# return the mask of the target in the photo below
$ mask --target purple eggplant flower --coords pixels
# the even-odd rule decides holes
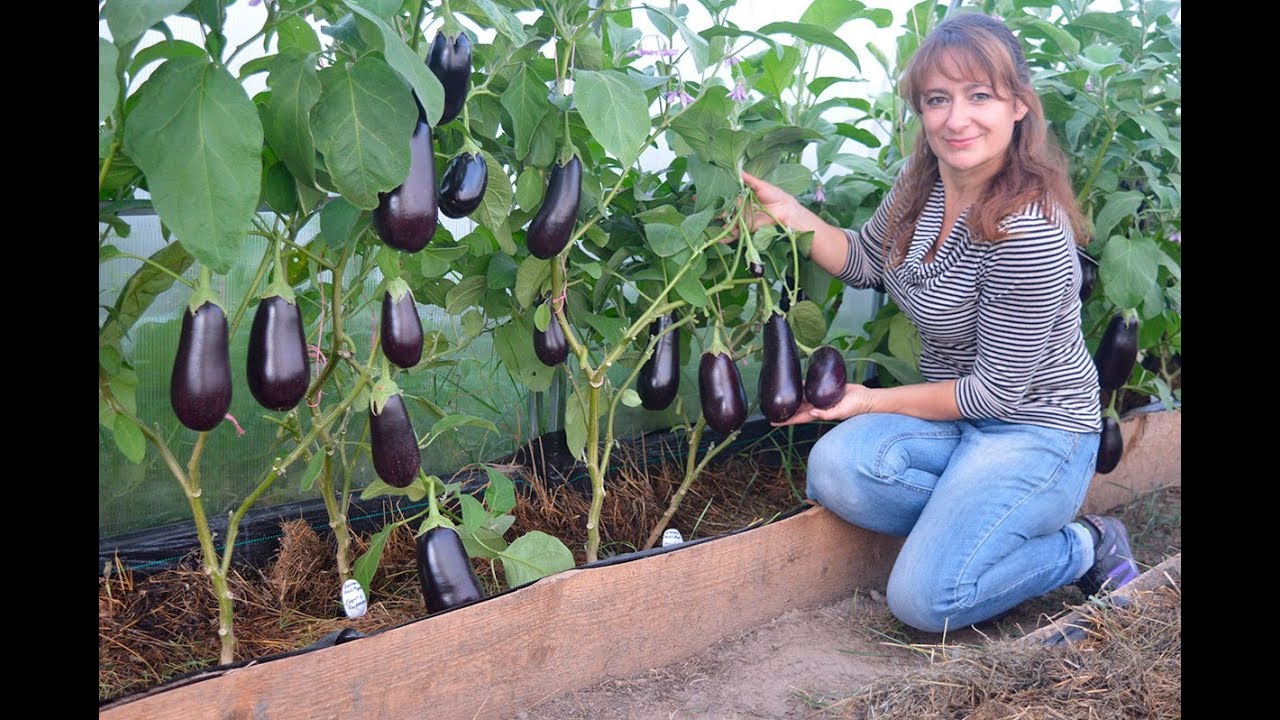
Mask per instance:
[[[822,184],[819,184],[814,194],[814,201],[818,203],[822,203],[826,201],[826,197],[823,186]]]
[[[682,90],[680,91],[671,91],[666,94],[666,99],[669,104],[681,104],[686,105],[691,104],[695,99]]]
[[[1180,230],[1174,232],[1170,234],[1168,239],[1172,242],[1181,245],[1181,234]]]
[[[745,102],[747,98],[747,91],[742,81],[738,80],[734,88],[728,97],[736,102]]]
[[[678,55],[679,51],[673,48],[664,48],[656,51],[655,55],[656,54],[661,57],[668,58],[674,57]]]

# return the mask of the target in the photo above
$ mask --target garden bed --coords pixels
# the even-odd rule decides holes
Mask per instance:
[[[307,652],[269,661],[249,661],[179,680],[152,693],[135,694],[104,706],[103,717],[185,717],[199,707],[211,717],[224,717],[252,707],[272,707],[272,715],[301,717],[346,711],[388,717],[418,713],[429,696],[433,708],[457,707],[461,717],[507,717],[545,699],[549,689],[569,691],[690,659],[705,648],[798,609],[820,608],[848,600],[856,588],[881,590],[900,541],[853,528],[819,508],[810,508],[775,523],[650,553],[627,554],[559,574],[470,606],[423,619],[408,538],[390,548],[371,599],[370,614],[356,622],[332,616],[332,570],[323,566],[324,542],[295,531],[255,592],[248,583],[236,590],[241,656],[258,657],[293,650],[306,642],[286,646],[285,630],[314,639],[344,626],[373,636],[316,652]],[[200,609],[207,582],[192,572],[181,584],[162,591],[161,573],[128,589],[125,576],[100,581],[100,694],[106,686],[103,674],[127,661],[110,654],[105,625],[134,613],[132,630],[143,624],[126,596],[141,593],[153,626],[186,625],[193,641],[205,636],[206,652],[188,648],[191,664],[216,657],[211,596]],[[1165,485],[1180,485],[1180,412],[1133,416],[1125,422],[1126,457],[1113,473],[1096,477],[1086,507],[1101,511]],[[706,525],[711,506],[734,508],[728,476],[738,474],[737,506],[753,511],[746,500],[772,496],[785,503],[793,499],[798,479],[776,469],[768,478],[740,458],[724,464],[699,484],[703,496],[720,491],[722,500],[689,498],[685,510]],[[307,686],[343,688],[330,695],[315,694],[292,681],[301,674],[309,678]],[[650,477],[650,488],[661,494],[664,474]],[[275,618],[253,618],[255,608],[274,611]],[[274,623],[277,638],[252,627]],[[359,668],[386,666],[394,671],[369,673]],[[1049,614],[1063,608],[1059,597]],[[307,583],[322,589],[309,594]],[[376,680],[376,693],[365,687]]]

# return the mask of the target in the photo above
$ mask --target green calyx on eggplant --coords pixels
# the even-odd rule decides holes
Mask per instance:
[[[582,168],[580,159],[575,154],[564,164],[553,164],[543,201],[529,227],[526,236],[526,243],[532,255],[540,259],[550,259],[559,255],[567,245],[577,217],[580,201]]]
[[[1094,358],[1101,388],[1105,390],[1114,390],[1119,388],[1128,380],[1137,361],[1139,323],[1136,317],[1126,312],[1118,312],[1112,317],[1095,353]]]
[[[421,458],[416,438],[406,406],[399,392],[389,396],[380,408],[376,398],[371,398],[369,413],[371,451],[374,468],[378,476],[389,485],[400,488],[409,486],[417,476],[421,465]]]
[[[483,599],[483,592],[468,555],[458,533],[451,527],[435,526],[415,540],[417,567],[420,585],[428,612],[436,613]]]
[[[828,409],[834,406],[844,397],[847,380],[847,372],[844,358],[836,348],[826,345],[816,349],[810,357],[804,387],[805,399],[816,408]]]
[[[1098,276],[1098,265],[1093,259],[1083,252],[1078,252],[1077,256],[1081,271],[1082,282],[1080,287],[1079,296],[1082,303],[1086,302],[1093,292]]]
[[[488,174],[486,161],[481,153],[464,152],[451,159],[445,170],[439,189],[439,207],[441,212],[448,217],[457,219],[468,216],[477,209],[483,199],[487,185]]]
[[[380,342],[383,353],[391,363],[405,369],[413,367],[421,360],[424,338],[422,325],[412,293],[402,280],[388,287],[382,302],[380,332]]]
[[[662,335],[656,342],[652,354],[642,367],[637,377],[636,389],[644,408],[654,411],[664,410],[673,402],[678,392],[680,368],[679,359],[680,347],[678,330],[665,331],[673,324],[673,316],[665,313],[652,322],[649,329],[650,336]]]
[[[726,352],[708,352],[701,355],[699,371],[699,394],[703,416],[709,427],[718,432],[728,434],[741,428],[747,417],[747,400],[740,374],[730,354]]]
[[[426,64],[441,83],[444,93],[444,102],[442,115],[436,126],[441,126],[451,121],[459,115],[469,92],[470,79],[472,68],[472,49],[470,41],[465,32],[459,31],[456,37],[451,38],[443,31],[436,34],[429,51]],[[425,117],[420,105],[420,117]]]
[[[535,353],[542,363],[550,367],[554,367],[564,362],[567,358],[569,349],[566,336],[553,312],[545,332],[537,329],[536,324],[533,330],[533,345]]]
[[[1104,416],[1099,448],[1095,465],[1096,473],[1105,474],[1111,472],[1118,465],[1123,453],[1123,439],[1119,423],[1114,417]]]
[[[387,193],[379,193],[379,203],[372,213],[372,221],[378,235],[387,246],[406,252],[417,252],[424,248],[434,235],[438,222],[438,202],[431,126],[419,120],[410,142],[411,156],[409,173],[402,185]]]
[[[193,311],[189,307],[184,309],[179,341],[171,376],[170,394],[171,404],[176,416],[184,426],[197,431],[210,431],[223,420],[230,406],[232,395],[232,386],[228,342],[228,326],[224,310],[214,302],[205,302]]]
[[[251,394],[260,405],[270,410],[285,411],[294,408],[305,394],[310,380],[310,365],[300,308],[296,303],[278,294],[262,298],[255,312],[248,345],[246,368],[246,378]]]
[[[758,387],[758,398],[763,415],[771,422],[781,422],[793,416],[803,400],[803,384],[798,353],[793,335],[785,315],[774,312],[764,324],[764,352]]]

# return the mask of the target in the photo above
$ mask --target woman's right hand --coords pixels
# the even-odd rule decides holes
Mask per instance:
[[[753,192],[759,207],[753,208],[752,216],[748,218],[748,227],[753,233],[762,227],[773,224],[780,224],[789,228],[797,214],[797,210],[804,211],[797,199],[780,188],[768,182],[743,171],[741,174],[744,181]],[[723,241],[727,243],[736,241],[739,233],[736,224]]]

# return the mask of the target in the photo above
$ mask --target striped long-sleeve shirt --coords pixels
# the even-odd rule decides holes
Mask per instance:
[[[893,190],[862,229],[845,231],[851,247],[840,280],[854,287],[865,288],[881,285],[918,330],[921,340],[920,372],[930,381],[957,380],[956,401],[964,418],[991,418],[1080,432],[1101,430],[1099,381],[1081,329],[1080,272],[1070,223],[1056,224],[1046,219],[1036,204],[1000,222],[1008,237],[996,243],[973,242],[963,213],[930,263],[923,260],[942,229],[945,193],[939,179],[916,226],[907,255],[898,267],[885,269],[883,242]]]

